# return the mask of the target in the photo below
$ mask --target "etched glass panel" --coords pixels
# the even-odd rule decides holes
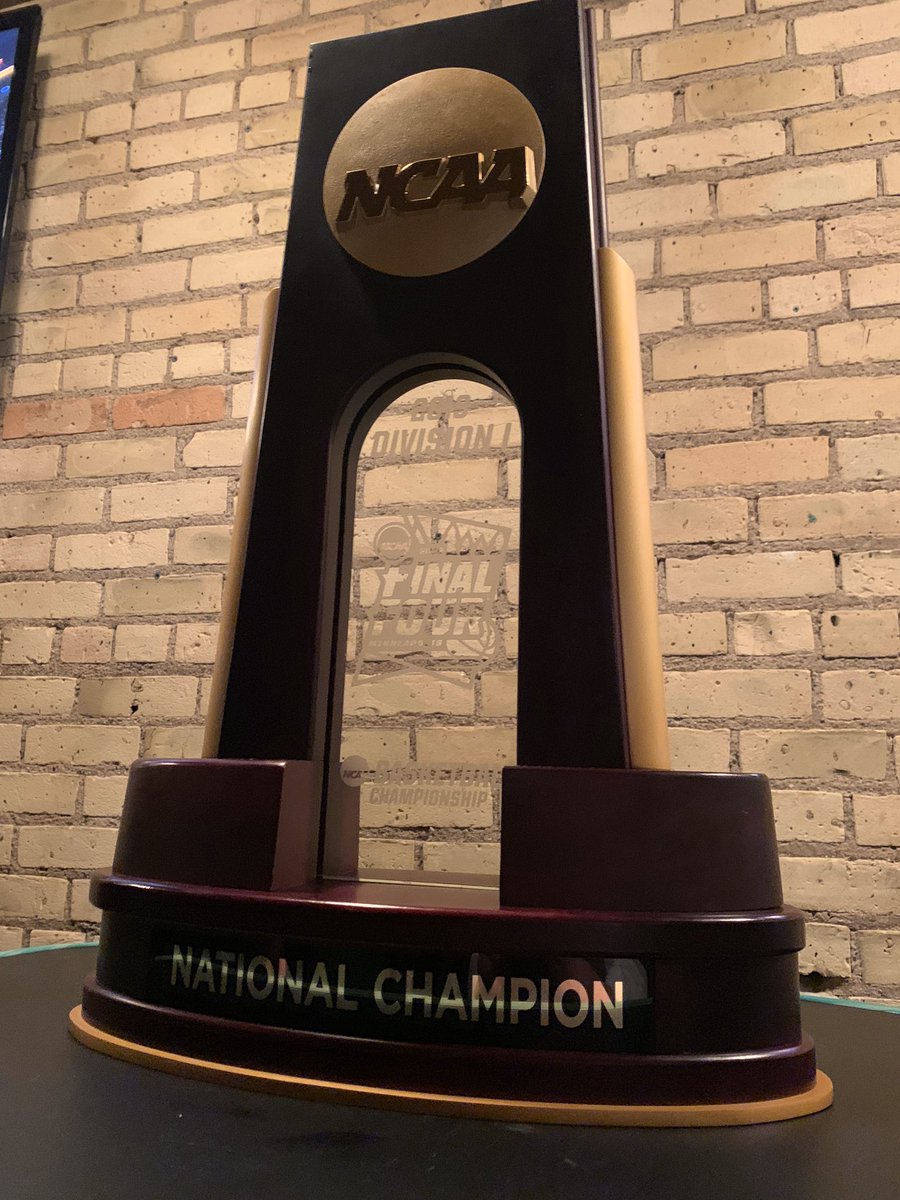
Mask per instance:
[[[501,768],[515,761],[517,614],[521,432],[517,410],[507,397],[484,385],[462,380],[443,380],[406,391],[376,420],[363,445],[358,468],[340,773],[344,784],[359,785],[361,828],[360,869],[365,878],[382,877],[385,870],[416,870],[424,880],[435,871],[494,876],[498,873]]]

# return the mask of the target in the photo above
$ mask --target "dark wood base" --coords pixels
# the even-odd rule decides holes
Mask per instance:
[[[113,872],[93,879],[92,900],[104,912],[96,977],[86,982],[82,1017],[94,1030],[154,1049],[240,1068],[330,1081],[343,1086],[492,1098],[525,1103],[612,1105],[709,1105],[759,1102],[808,1092],[816,1081],[815,1052],[800,1026],[796,955],[803,945],[803,918],[782,905],[768,786],[760,777],[696,776],[678,773],[513,768],[500,889],[451,881],[430,888],[414,875],[376,882],[326,880],[278,887],[277,876],[293,862],[309,863],[310,765],[201,761],[141,763],[132,771]],[[574,872],[550,871],[571,828]],[[258,827],[255,841],[234,835]]]

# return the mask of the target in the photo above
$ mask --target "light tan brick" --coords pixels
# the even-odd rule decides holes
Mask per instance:
[[[436,726],[418,728],[416,732],[417,748],[417,761],[425,763],[459,763],[500,766],[514,762],[516,757],[515,730],[511,728],[493,727]]]
[[[706,499],[655,500],[651,506],[653,537],[655,545],[689,544],[693,543],[746,541],[748,527],[747,502],[740,497],[719,498],[713,503]]]
[[[53,318],[42,321],[32,321],[24,328],[23,351],[28,354],[81,349],[123,341],[125,333],[125,313],[121,311],[102,312]],[[66,412],[76,412],[76,404],[84,402],[66,401]],[[90,430],[71,428],[68,432],[85,432]]]
[[[621,144],[619,145],[605,145],[603,152],[603,166],[605,184],[624,182],[629,176],[629,154],[627,145]]]
[[[666,452],[666,471],[668,486],[675,489],[698,487],[746,485],[759,483],[826,478],[828,474],[828,438],[780,438],[746,442],[738,442],[672,449]]]
[[[635,242],[623,242],[616,240],[614,249],[623,257],[638,281],[649,278],[655,274],[654,260],[655,256],[655,242],[651,240]]]
[[[195,725],[179,725],[147,729],[147,742],[143,757],[158,758],[196,758],[201,757],[203,738],[203,728]]]
[[[180,662],[203,663],[214,663],[218,636],[218,625],[211,623],[196,624],[190,623],[183,623],[176,626],[175,659]]]
[[[99,921],[101,914],[91,903],[89,895],[90,880],[81,880],[75,879],[72,883],[71,910],[71,920],[82,922],[95,922]],[[159,0],[150,0],[152,4]]]
[[[453,16],[477,11],[487,7],[487,0],[410,0],[375,11],[370,19],[374,29],[390,28],[400,25],[407,25],[423,20]],[[311,0],[310,9],[313,14],[352,6],[349,0]]]
[[[856,838],[859,845],[900,846],[900,795],[853,795]]]
[[[12,825],[4,825],[0,824],[0,866],[10,866],[12,859],[12,843],[14,828]]]
[[[222,576],[217,574],[173,575],[150,578],[109,580],[105,585],[105,611],[110,615],[157,615],[185,613],[218,612],[220,604]]]
[[[169,261],[162,263],[152,263],[107,270],[98,270],[84,277],[82,285],[81,303],[86,306],[114,303],[123,305],[152,296],[160,296],[184,290],[187,274],[187,261]],[[124,313],[120,309],[116,315],[124,321]]]
[[[5,527],[12,528],[31,526],[50,526],[80,524],[98,521],[103,513],[103,489],[75,489],[62,491],[44,492],[34,491],[8,495],[4,500],[2,519]]]
[[[736,613],[734,620],[734,645],[736,654],[765,656],[784,654],[811,654],[815,648],[810,614],[802,610],[777,610],[754,612]]]
[[[244,124],[244,147],[249,150],[281,145],[296,145],[299,133],[300,117],[300,109],[280,106],[273,110],[251,114]],[[261,227],[259,233],[266,233]]]
[[[287,191],[291,185],[294,169],[294,156],[289,154],[272,154],[268,155],[250,155],[223,163],[201,168],[199,175],[199,192],[201,200],[214,199],[226,196],[250,194],[274,191]]]
[[[21,678],[9,677],[0,679],[0,712],[9,715],[23,713],[68,714],[72,707],[75,683],[74,679],[29,676]]]
[[[21,917],[38,920],[63,917],[68,886],[68,880],[43,876],[13,875],[0,875],[0,911],[7,917]]]
[[[45,867],[88,869],[110,866],[113,858],[117,832],[114,828],[96,827],[64,827],[55,826],[28,826],[20,830],[18,855],[20,865],[26,868]]]
[[[57,145],[80,140],[84,123],[84,112],[74,112],[53,116],[44,116],[40,119],[36,129],[35,138],[35,146]]]
[[[666,186],[656,185],[636,190],[622,191],[611,194],[608,199],[610,229],[614,232],[629,232],[658,227],[667,227],[673,224],[690,223],[708,220],[713,215],[708,186],[704,183],[691,183]]]
[[[653,348],[652,355],[654,379],[675,380],[711,376],[742,375],[806,367],[808,360],[808,341],[806,332],[799,330],[766,330],[757,332],[682,337],[664,342]]]
[[[359,866],[362,871],[377,872],[385,870],[412,870],[415,865],[415,846],[413,842],[371,838],[362,838],[359,845]]]
[[[820,326],[816,332],[820,364],[833,365],[840,363],[856,363],[892,361],[900,357],[900,318],[886,317],[867,320],[849,321],[838,324]]]
[[[237,204],[222,207],[198,209],[188,213],[149,219],[144,222],[142,248],[145,253],[216,242],[243,239],[253,234],[252,209],[251,204]]]
[[[882,167],[885,192],[889,195],[896,195],[900,190],[900,154],[886,155],[882,160]]]
[[[630,96],[605,98],[602,102],[602,116],[603,132],[606,137],[615,137],[634,132],[662,129],[672,125],[674,117],[674,92],[658,90]]]
[[[759,503],[760,534],[763,540],[812,540],[863,537],[886,537],[900,534],[900,494],[882,491],[859,493],[836,493],[783,497],[763,497]]]
[[[491,842],[427,842],[423,847],[423,869],[429,871],[496,876],[499,871],[499,844]]]
[[[147,675],[81,679],[76,710],[80,715],[92,717],[127,717],[146,718],[189,717],[195,715],[199,682],[196,677],[169,675],[155,677]]]
[[[481,682],[482,694],[481,711],[488,716],[515,716],[517,711],[517,671],[492,671],[483,674]]]
[[[73,105],[94,105],[110,97],[132,94],[134,86],[135,67],[133,62],[127,61],[104,67],[67,74],[53,73],[39,85],[38,94],[40,107],[44,108]]]
[[[86,114],[85,127],[85,135],[88,139],[106,136],[127,131],[131,128],[133,115],[132,104],[128,101],[121,101],[93,108]]]
[[[132,341],[147,341],[241,328],[241,304],[239,296],[223,296],[215,299],[196,300],[163,306],[136,309],[132,315]]]
[[[891,657],[900,654],[900,629],[898,625],[898,611],[889,609],[869,611],[849,609],[823,612],[821,631],[824,657]]]
[[[119,389],[144,385],[161,383],[167,374],[169,358],[168,349],[145,351],[136,351],[123,354],[119,357],[116,378]]]
[[[194,435],[184,448],[183,455],[184,466],[196,468],[239,465],[242,459],[245,436],[244,429],[234,429],[205,431]]]
[[[116,522],[138,521],[189,516],[224,512],[227,503],[228,481],[224,476],[197,480],[183,480],[168,482],[144,483],[114,487],[111,491],[111,519]]]
[[[12,391],[12,398],[38,396],[51,394],[57,390],[61,373],[61,364],[59,360],[36,363],[21,362],[16,367]]]
[[[649,292],[640,292],[637,297],[639,330],[643,334],[669,330],[683,326],[685,322],[683,292],[679,289],[668,289]]]
[[[62,537],[57,539],[54,569],[65,571],[81,569],[104,569],[163,565],[167,561],[168,529],[151,529],[134,531],[111,531],[93,534],[89,533]]]
[[[290,69],[265,73],[254,73],[246,77],[240,84],[238,102],[240,109],[249,109],[284,104],[290,98],[291,80]]]
[[[154,93],[137,99],[134,110],[134,128],[140,130],[162,124],[170,124],[178,121],[181,108],[181,92],[169,92],[167,93]],[[157,178],[156,182],[162,182],[161,178]]]
[[[0,572],[16,572],[38,570],[43,570],[49,567],[50,547],[51,534],[0,538]],[[24,610],[21,615],[28,615]]]
[[[842,842],[844,837],[843,799],[840,792],[818,791],[776,791],[772,795],[775,814],[777,836],[779,841]]]
[[[785,275],[768,280],[769,306],[770,316],[774,318],[788,318],[828,312],[842,305],[842,293],[840,273],[836,271],[828,271],[807,275]]]
[[[18,724],[0,723],[0,762],[16,762],[20,756],[20,748],[23,726]]]
[[[724,232],[666,238],[662,241],[662,266],[664,274],[695,274],[726,270],[730,271],[814,260],[817,256],[815,223],[810,222],[788,222],[757,229],[729,230]]]
[[[176,380],[223,374],[225,364],[225,351],[223,342],[206,342],[202,343],[178,346],[170,353],[170,367],[172,378]]]
[[[855,161],[851,163],[834,163],[774,172],[759,176],[722,180],[717,187],[717,204],[720,217],[762,216],[802,208],[827,207],[875,197],[877,193],[876,163]]]
[[[885,3],[851,8],[845,11],[798,17],[795,22],[795,35],[798,54],[809,54],[827,51],[841,51],[845,49],[900,36],[900,3],[896,0],[889,0]]]
[[[900,984],[900,930],[864,930],[858,935],[863,977],[868,984],[894,986]]]
[[[281,245],[196,256],[192,259],[189,286],[192,291],[208,288],[262,281],[277,281],[280,275],[284,250]]]
[[[111,385],[114,361],[113,354],[78,356],[64,361],[62,375],[62,391],[82,391],[95,388],[104,388]]]
[[[9,303],[4,305],[5,311],[19,313],[31,313],[73,307],[75,303],[77,288],[77,275],[32,276],[8,287]]]
[[[728,282],[699,285],[691,289],[690,298],[692,319],[694,323],[700,325],[749,320],[758,320],[762,312],[761,289],[757,281],[735,282]]]
[[[619,84],[630,82],[632,77],[632,52],[630,48],[622,47],[602,48],[598,53],[596,59],[596,64],[598,83],[601,88],[609,88]]]
[[[120,662],[161,662],[166,660],[172,626],[167,625],[151,625],[145,624],[123,625],[116,627],[114,659]]]
[[[900,594],[900,554],[890,551],[870,551],[859,553],[845,553],[841,557],[844,590],[850,595],[866,596],[895,595]]]
[[[132,170],[166,165],[233,154],[237,148],[238,126],[234,121],[199,127],[188,127],[171,131],[148,134],[134,139],[131,144],[129,164]]]
[[[900,85],[900,55],[896,51],[855,59],[842,65],[842,74],[844,94],[865,96],[896,91]]]
[[[788,902],[811,911],[847,912],[875,915],[899,911],[900,907],[900,864],[839,859],[813,858],[800,859],[784,858],[781,863],[785,897]]]
[[[826,719],[846,720],[891,721],[900,709],[900,676],[889,671],[879,670],[847,670],[843,671],[825,671],[822,676],[823,700],[823,713]]]
[[[4,664],[15,665],[32,665],[49,662],[51,656],[54,631],[52,627],[42,626],[21,626],[7,628],[4,632],[2,647],[2,660]]]
[[[98,765],[103,763],[128,764],[137,757],[140,738],[140,729],[125,726],[72,724],[64,725],[35,725],[26,731],[25,761],[41,764],[60,762],[75,765]]]
[[[666,565],[668,599],[680,602],[722,598],[749,599],[773,597],[785,598],[828,594],[834,591],[834,566],[831,553],[827,551],[784,551],[760,554],[708,555],[693,559],[669,559]]]
[[[0,449],[0,483],[18,483],[49,480],[57,475],[60,449],[52,444],[15,449]]]
[[[140,6],[140,0],[72,0],[74,2],[51,6],[45,15],[43,25],[43,32],[47,36],[127,19],[136,15]]]
[[[894,434],[882,434],[859,438],[837,438],[836,443],[839,471],[845,478],[876,480],[900,476],[900,434]]]
[[[476,500],[493,499],[497,494],[497,464],[495,460],[461,460],[420,465],[414,464],[375,468],[366,473],[364,487],[365,505],[372,506],[400,503],[428,502],[459,499]]]
[[[648,434],[690,433],[748,428],[751,423],[752,401],[752,389],[736,387],[720,388],[695,388],[684,390],[649,392],[645,394],[645,415]]]
[[[88,57],[92,60],[127,54],[138,54],[177,42],[182,35],[184,20],[180,13],[167,13],[160,16],[138,21],[131,21],[95,31],[90,37],[88,44]]]
[[[679,21],[682,26],[743,15],[745,11],[743,0],[681,0]]]
[[[826,255],[831,259],[862,257],[880,258],[900,253],[900,234],[892,210],[884,208],[835,219],[824,223],[825,245]]]
[[[81,195],[77,191],[40,197],[30,196],[27,203],[17,211],[16,226],[25,230],[38,230],[71,224],[78,220],[81,204]],[[51,289],[55,286],[66,286],[66,277],[52,276],[22,279],[13,284],[11,280],[8,289],[14,295],[28,295],[31,289]],[[65,307],[61,303],[45,307]],[[21,307],[17,304],[10,311]],[[44,306],[35,306],[35,310]]]
[[[153,212],[191,202],[193,192],[193,173],[188,171],[175,171],[162,176],[155,176],[145,179],[131,179],[124,183],[117,183],[89,189],[86,194],[86,212],[89,219],[118,215],[124,213]]]
[[[796,109],[803,106],[831,102],[834,98],[834,75],[831,67],[825,65],[754,74],[727,75],[723,77],[689,85],[685,90],[684,102],[686,121],[705,121],[757,113]]]
[[[725,617],[723,613],[708,612],[660,614],[659,621],[660,638],[663,654],[673,656],[704,656],[725,653],[727,646]]]
[[[126,776],[86,776],[84,786],[84,812],[86,816],[101,817],[116,817],[120,815],[124,800]]]
[[[629,38],[651,33],[669,31],[674,27],[674,0],[632,0],[623,6],[613,8],[610,12],[610,30],[613,38]]]
[[[46,41],[47,33],[46,23],[43,28],[44,37],[40,44],[41,57],[46,68],[55,71],[65,67],[76,65],[81,63],[83,59],[83,40],[82,36],[62,37]]]
[[[785,132],[778,121],[755,121],[728,127],[707,128],[696,132],[678,133],[640,141],[635,146],[635,171],[638,176],[656,177],[676,172],[686,172],[726,166],[778,157],[785,153]]]
[[[397,715],[401,713],[441,713],[471,716],[474,712],[474,692],[470,680],[461,673],[448,673],[439,677],[411,672],[378,676],[360,676],[355,686],[352,677],[347,681],[345,696],[345,714],[364,717]]]
[[[768,384],[764,389],[766,421],[770,425],[795,424],[812,424],[825,421],[859,421],[893,419],[900,417],[900,387],[896,376],[845,376],[838,378],[794,381]]]
[[[83,943],[85,939],[85,934],[79,931],[59,929],[44,929],[33,929],[30,934],[30,946],[43,946],[76,943]]]
[[[173,561],[180,564],[204,564],[227,563],[230,551],[231,531],[230,526],[187,526],[176,530],[175,537]]]
[[[100,598],[100,585],[92,582],[18,582],[0,583],[0,618],[19,619],[53,619],[63,617],[91,617],[98,613]]]
[[[391,764],[405,763],[410,758],[409,735],[407,730],[384,727],[367,729],[355,728],[349,729],[344,726],[341,750],[341,759],[354,755],[360,755],[372,766],[379,762]]]
[[[127,146],[122,142],[108,142],[91,146],[87,145],[54,154],[42,154],[30,160],[26,168],[27,181],[31,188],[40,188],[56,184],[96,178],[119,173],[125,169]]]
[[[24,933],[23,929],[10,926],[0,925],[0,950],[6,951],[7,950],[19,949],[22,945]]]
[[[173,437],[126,438],[120,436],[114,440],[74,443],[66,448],[66,475],[75,478],[85,478],[139,474],[161,474],[174,470],[176,441]]]
[[[885,734],[854,729],[842,730],[782,729],[742,731],[739,736],[741,769],[745,771],[759,771],[779,779],[825,778],[833,774],[871,779],[884,778],[886,769],[887,739]]]
[[[170,51],[144,58],[141,63],[140,78],[143,86],[171,83],[179,83],[239,69],[244,66],[244,40],[240,38],[194,46]]]
[[[897,140],[900,135],[900,100],[883,100],[854,105],[843,109],[829,109],[812,114],[795,117],[792,121],[795,154],[811,154],[857,146],[864,146]]]
[[[764,717],[802,717],[811,714],[811,684],[809,671],[751,669],[707,670],[668,673],[666,680],[666,695],[667,711],[671,716],[688,718],[734,716]]]
[[[806,922],[805,929],[807,945],[799,954],[799,968],[801,975],[817,974],[825,978],[849,978],[851,974],[850,956],[851,952],[849,927],[840,925],[814,922]]]
[[[80,780],[79,775],[53,772],[28,773],[0,771],[0,814],[52,814],[67,815],[75,812]]]
[[[890,263],[881,263],[876,266],[848,271],[849,296],[851,308],[898,304],[900,300],[900,264]]]
[[[112,638],[112,631],[104,626],[69,626],[63,630],[61,641],[60,658],[61,662],[88,663],[108,662],[111,656]]]
[[[300,26],[254,37],[251,49],[251,64],[254,68],[287,62],[291,64],[308,56],[310,46],[313,42],[326,41],[365,33],[365,20],[361,13],[322,21],[303,23]]]
[[[779,20],[746,28],[704,32],[653,41],[641,50],[642,75],[645,80],[668,78],[755,62],[777,59],[785,53],[786,40],[785,25]]]

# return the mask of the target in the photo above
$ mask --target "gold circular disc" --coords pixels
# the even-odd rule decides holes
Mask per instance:
[[[444,273],[474,261],[501,242],[525,216],[541,182],[545,158],[545,140],[540,120],[528,99],[508,81],[489,73],[467,68],[440,68],[405,77],[373,96],[351,117],[335,142],[326,166],[323,189],[325,214],[333,234],[347,252],[363,264],[387,274],[418,277]],[[520,196],[504,196],[502,186],[479,201],[480,185],[496,165],[496,179],[507,178],[494,154],[505,149],[527,156],[530,183]],[[429,163],[410,178],[406,189],[389,188],[379,202],[380,180],[391,182],[399,168]],[[358,201],[342,219],[343,206],[347,202],[350,172],[370,199],[371,215]],[[429,207],[443,183],[454,193]],[[368,185],[359,172],[369,175]]]
[[[300,1099],[398,1111],[528,1123],[603,1126],[668,1127],[737,1126],[786,1120],[818,1112],[830,1106],[834,1098],[831,1080],[819,1070],[811,1089],[795,1095],[768,1100],[732,1104],[656,1105],[621,1105],[549,1102],[438,1094],[372,1087],[268,1072],[180,1055],[119,1038],[87,1023],[79,1005],[69,1013],[69,1031],[82,1044],[112,1057],[168,1073],[254,1091],[291,1096]]]

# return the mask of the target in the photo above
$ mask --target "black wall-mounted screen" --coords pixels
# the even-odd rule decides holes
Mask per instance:
[[[27,100],[29,95],[41,22],[41,10],[37,5],[0,13],[0,295],[2,291],[22,144],[22,136]]]

